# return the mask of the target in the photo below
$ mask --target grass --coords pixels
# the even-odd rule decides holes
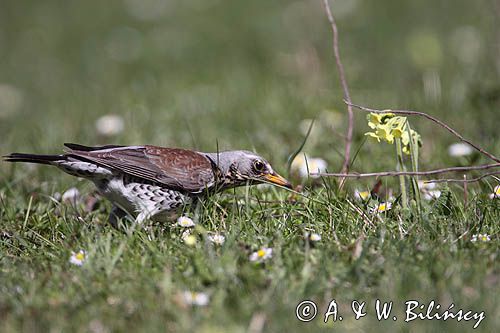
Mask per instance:
[[[92,186],[47,167],[13,166],[0,163],[0,331],[143,331],[258,332],[261,325],[264,332],[327,331],[471,331],[473,322],[435,321],[404,322],[404,301],[415,299],[425,303],[435,299],[445,309],[452,302],[459,308],[486,312],[478,331],[497,331],[500,324],[498,245],[500,202],[487,197],[497,183],[492,177],[469,187],[469,202],[464,208],[463,189],[455,183],[441,189],[443,194],[437,201],[424,202],[420,216],[397,205],[385,215],[370,215],[368,206],[352,198],[354,189],[372,188],[373,180],[348,180],[345,192],[339,192],[333,179],[305,182],[304,197],[276,188],[243,188],[208,198],[202,205],[195,230],[197,244],[188,247],[181,239],[183,229],[167,222],[144,229],[128,226],[116,231],[105,222],[111,206],[103,200],[95,210],[87,211],[82,201],[75,206],[52,199],[55,193],[77,186],[84,199],[94,194]],[[95,1],[65,3],[28,1],[3,3],[0,18],[0,153],[19,152],[58,153],[63,142],[133,144],[145,143],[193,148],[208,151],[231,148],[255,149],[283,173],[288,156],[300,146],[312,118],[317,119],[303,150],[327,160],[332,171],[341,169],[345,116],[331,52],[329,28],[320,4],[299,1],[203,2],[171,2],[158,18],[145,20],[132,1],[111,1],[104,7]],[[361,0],[351,12],[344,1],[334,1],[341,36],[341,50],[354,102],[377,107],[405,107],[434,114],[498,157],[498,51],[496,47],[498,19],[487,2],[471,6],[468,1],[456,1],[451,9],[446,1],[427,1],[412,4]],[[486,162],[477,156],[455,159],[445,153],[452,137],[420,119],[410,119],[411,126],[422,134],[421,169]],[[353,167],[356,171],[394,170],[396,162],[392,147],[364,141],[365,115],[357,114],[354,150],[360,149]],[[97,117],[112,112],[125,118],[125,131],[113,138],[98,136],[94,124]],[[306,298],[318,303],[319,316],[310,323],[300,323],[295,316],[295,306]],[[376,299],[393,302],[397,321],[377,321],[373,305]],[[186,290],[205,292],[211,297],[206,307],[185,306],[179,295]],[[331,298],[339,302],[343,322],[323,324],[321,318]],[[261,265],[249,261],[250,254],[263,246],[273,247],[273,257]],[[355,321],[349,306],[354,299],[367,302],[368,316]],[[81,268],[68,263],[72,251],[87,250],[87,260]],[[221,232],[227,239],[221,247],[207,241],[209,232]],[[382,192],[398,194],[397,179],[383,180]],[[471,242],[472,234],[489,233],[490,242]],[[306,231],[320,233],[322,240],[314,243],[303,236]],[[369,215],[367,222],[351,204]]]

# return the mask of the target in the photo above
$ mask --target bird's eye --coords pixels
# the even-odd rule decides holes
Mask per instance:
[[[258,160],[256,161],[255,161],[253,166],[255,171],[259,172],[263,172],[265,169],[265,165],[262,161]]]

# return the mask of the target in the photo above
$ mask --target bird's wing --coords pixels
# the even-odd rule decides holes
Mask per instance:
[[[70,150],[67,155],[82,159],[88,160],[103,166],[126,173],[133,176],[164,185],[170,188],[183,191],[193,192],[199,192],[212,185],[214,181],[214,173],[212,164],[209,159],[199,153],[189,150],[174,148],[166,148],[154,146],[131,146],[129,147],[116,147],[94,150]]]

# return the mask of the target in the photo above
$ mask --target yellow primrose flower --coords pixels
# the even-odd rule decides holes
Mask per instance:
[[[370,113],[367,118],[368,118],[368,126],[373,129],[374,129],[380,124],[380,120],[381,118],[379,114],[371,113]]]
[[[410,136],[407,130],[405,129],[401,137],[401,141],[403,145],[403,152],[406,154],[410,154],[411,150]],[[419,134],[415,131],[411,129],[410,131],[414,142],[419,147],[423,146],[422,145],[421,138]]]
[[[375,130],[375,132],[368,132],[364,134],[366,135],[375,138],[379,142],[381,141],[379,140],[384,140],[392,144],[394,140],[394,136],[391,133],[391,129],[386,125],[379,125]]]
[[[368,117],[368,126],[376,131],[374,132],[367,132],[366,135],[376,139],[379,143],[382,139],[390,144],[394,143],[394,138],[400,138],[403,145],[403,150],[406,154],[410,154],[410,135],[408,132],[407,117],[396,116],[392,113],[377,114],[371,113]],[[416,143],[421,146],[420,134],[410,128],[411,136]]]
[[[370,113],[367,117],[369,127],[373,129],[377,128],[380,124],[384,124],[390,119],[396,115],[393,113],[388,112],[386,113]]]
[[[391,132],[392,134],[395,138],[401,138],[403,134],[404,133],[402,128],[397,127],[393,129],[392,130]]]
[[[376,130],[375,134],[381,138],[382,139],[392,144],[394,141],[394,136],[390,133],[392,132],[390,127],[386,125],[380,125]]]
[[[377,136],[378,135],[372,132],[368,132],[366,133],[365,134],[365,135],[375,139],[378,141],[376,142],[380,142],[380,138]]]

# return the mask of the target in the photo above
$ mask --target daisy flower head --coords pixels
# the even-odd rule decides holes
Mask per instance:
[[[437,187],[436,183],[432,182],[427,182],[420,180],[418,182],[418,187],[423,196],[424,200],[430,201],[434,199],[438,199],[441,195],[441,191],[435,188]]]
[[[418,187],[422,192],[427,191],[434,190],[436,186],[436,183],[432,182],[426,182],[422,180],[418,180]]]
[[[181,295],[181,297],[184,303],[188,305],[196,306],[200,306],[200,307],[208,305],[210,299],[208,294],[203,292],[184,291]]]
[[[180,216],[177,220],[177,224],[182,227],[187,228],[194,227],[195,225],[194,221],[190,218],[186,216]]]
[[[208,240],[214,244],[219,245],[223,245],[225,241],[225,236],[220,234],[210,234],[212,235],[208,235]]]
[[[441,195],[441,191],[437,190],[429,190],[431,191],[427,191],[423,192],[423,196],[425,200],[429,201],[434,199],[438,199]]]
[[[86,252],[83,250],[81,250],[75,253],[72,250],[69,262],[74,265],[78,266],[82,266],[83,264],[86,260]]]
[[[124,130],[124,121],[122,117],[118,115],[114,114],[108,114],[98,118],[95,124],[96,129],[98,134],[104,136],[112,136],[116,135],[120,133]]]
[[[461,142],[462,143],[455,143],[449,146],[448,149],[448,154],[452,157],[461,157],[471,155],[474,151],[472,147],[469,144]]]
[[[500,185],[497,185],[494,189],[493,193],[492,193],[489,195],[490,199],[500,199]]]
[[[487,234],[474,234],[471,239],[471,242],[489,242],[491,239],[489,235]]]
[[[354,192],[354,197],[359,200],[362,201],[364,201],[370,198],[371,196],[371,195],[370,191],[360,191],[356,189]]]
[[[319,176],[310,174],[315,173],[326,172],[327,167],[327,163],[324,159],[320,158],[313,158],[304,153],[305,154],[300,154],[296,156],[291,165],[291,170],[296,174],[297,174],[302,178],[309,178],[307,177],[315,178],[319,178]]]
[[[249,258],[250,261],[253,262],[263,262],[271,258],[272,258],[273,249],[271,248],[263,247],[257,251],[252,253]]]
[[[312,233],[309,235],[309,239],[313,242],[317,242],[321,240],[322,238],[320,234],[316,233]]]
[[[376,206],[372,208],[371,213],[376,213],[378,214],[383,213],[389,211],[392,207],[392,203],[390,202],[382,202],[384,203],[380,203]]]
[[[64,192],[61,198],[62,202],[67,203],[69,203],[75,205],[79,200],[81,196],[79,191],[77,188],[73,187],[71,188],[70,188]]]

